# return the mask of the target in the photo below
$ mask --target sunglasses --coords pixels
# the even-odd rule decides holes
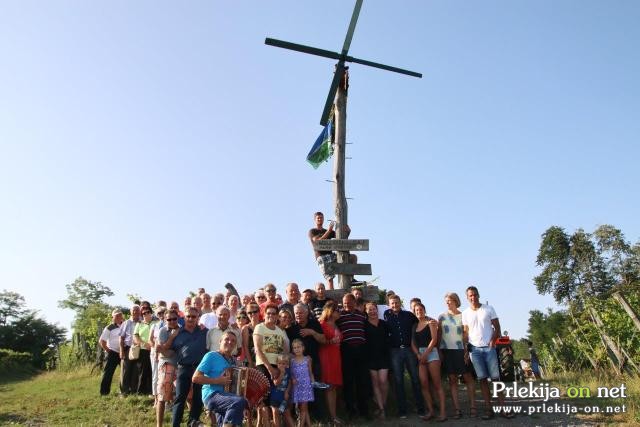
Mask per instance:
[[[188,318],[196,318],[199,316],[193,315],[188,315],[184,317]]]
[[[262,295],[260,296],[258,296],[257,299],[266,299],[266,296]]]
[[[253,315],[259,313],[259,310],[254,310],[256,311],[248,311],[247,314],[249,315]]]
[[[175,318],[168,318],[165,320],[170,321],[176,321],[179,319]]]

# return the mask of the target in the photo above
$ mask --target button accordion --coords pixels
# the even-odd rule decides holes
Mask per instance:
[[[250,408],[256,408],[268,393],[270,389],[270,385],[269,381],[265,375],[257,369],[245,367],[230,367],[225,370],[225,374],[230,376],[232,381],[224,387],[225,391],[241,396],[245,397]]]

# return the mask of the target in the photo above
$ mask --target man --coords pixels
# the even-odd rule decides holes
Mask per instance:
[[[228,331],[234,333],[237,339],[236,342],[238,346],[237,348],[233,350],[232,355],[237,355],[241,347],[241,331],[236,327],[231,325],[229,321],[230,319],[230,309],[224,306],[220,306],[217,310],[217,316],[218,320],[217,325],[210,329],[207,334],[206,346],[209,351],[216,351],[220,346],[220,341],[223,335],[223,333]]]
[[[342,334],[341,352],[343,377],[343,396],[348,415],[353,418],[358,414],[365,418],[369,417],[368,413],[367,400],[370,389],[369,385],[368,360],[366,352],[365,325],[367,321],[364,314],[355,310],[355,297],[349,293],[343,296],[343,309],[339,318],[336,323]]]
[[[284,308],[291,312],[295,311],[294,310],[294,306],[299,303],[300,296],[300,292],[297,283],[292,282],[287,284],[286,288],[286,292],[287,300],[278,307],[280,310]]]
[[[493,307],[480,303],[478,289],[474,286],[468,286],[466,293],[470,306],[462,312],[463,336],[463,343],[465,350],[465,361],[470,357],[478,379],[480,383],[482,395],[486,406],[482,419],[487,420],[493,418],[494,414],[491,405],[491,399],[488,382],[489,377],[492,381],[500,381],[500,375],[497,354],[495,347],[495,341],[501,334],[501,329],[498,317]],[[499,404],[504,407],[504,395],[501,391],[498,395]],[[511,413],[500,412],[501,416],[508,418],[515,416]]]
[[[192,378],[194,384],[202,385],[202,401],[211,414],[216,414],[217,424],[225,427],[242,426],[246,401],[243,397],[224,391],[224,386],[231,383],[231,376],[224,373],[226,369],[235,365],[235,359],[231,354],[237,347],[237,339],[235,334],[226,330],[222,335],[218,350],[207,353],[197,368]]]
[[[199,312],[195,307],[188,307],[184,326],[178,330],[173,329],[162,349],[171,349],[177,354],[177,361],[176,397],[173,406],[172,423],[173,427],[179,427],[182,420],[186,400],[192,385],[192,377],[198,365],[206,353],[206,339],[208,331],[206,328],[200,328],[197,323]],[[202,408],[201,390],[202,386],[198,384],[193,384],[193,397],[189,415],[189,426],[198,422]]]
[[[312,244],[316,241],[321,240],[326,240],[335,238],[336,234],[334,230],[334,221],[330,221],[328,229],[324,229],[323,225],[324,221],[324,216],[322,212],[315,212],[314,217],[315,227],[310,229],[308,233],[308,236]],[[335,275],[328,272],[326,268],[327,264],[336,262],[337,258],[335,253],[331,251],[318,251],[314,249],[314,255],[317,263],[324,278],[327,280],[327,284],[330,290],[334,289],[334,280]],[[347,238],[350,234],[351,230],[348,225],[344,224],[342,229],[343,233],[343,238]],[[350,263],[355,263],[356,259],[355,255],[350,255]]]
[[[357,300],[360,298],[364,298],[364,296],[363,292],[361,288],[352,287],[351,290],[351,292]]]
[[[121,368],[120,389],[122,394],[126,395],[136,391],[137,387],[138,372],[137,367],[137,360],[129,360],[129,350],[133,342],[134,331],[136,326],[141,320],[141,310],[140,306],[136,304],[131,307],[131,317],[122,323],[120,330],[120,345],[119,345],[121,364]]]
[[[414,326],[418,321],[414,314],[408,311],[402,309],[401,301],[399,296],[394,294],[389,297],[389,301],[390,309],[386,310],[384,314],[384,318],[388,325],[391,350],[390,354],[391,364],[396,392],[398,412],[399,417],[403,419],[407,418],[407,408],[404,384],[404,367],[406,366],[410,377],[416,408],[419,415],[424,415],[425,411],[424,403],[424,399],[422,394],[418,370],[418,360],[411,347],[412,335],[412,331]]]
[[[270,283],[264,286],[263,291],[267,299],[260,303],[259,302],[260,314],[261,318],[264,318],[264,314],[265,308],[269,305],[273,305],[278,306],[276,296],[276,288],[274,284]]]
[[[164,346],[171,334],[172,330],[179,332],[178,318],[178,310],[170,310],[165,314],[166,326],[161,327],[156,345],[156,350],[159,355],[158,360],[157,402],[156,409],[156,423],[158,427],[163,425],[163,421],[165,409],[165,403],[173,400],[175,390],[175,386],[177,357],[174,351],[170,349],[165,349]]]
[[[194,296],[193,298],[192,296],[191,306],[194,307],[198,310],[199,314],[202,314],[203,302],[202,298],[199,296]]]
[[[309,305],[311,310],[316,318],[319,318],[323,310],[327,300],[325,293],[325,286],[323,282],[318,282],[315,287],[316,295],[312,300]]]
[[[108,395],[110,391],[113,375],[120,362],[120,328],[123,321],[123,315],[121,310],[117,309],[112,311],[112,323],[106,327],[104,329],[99,339],[100,345],[106,353],[107,357],[106,363],[100,387],[100,395]]]

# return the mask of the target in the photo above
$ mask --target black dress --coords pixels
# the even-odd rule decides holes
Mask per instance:
[[[372,325],[368,320],[365,325],[365,330],[367,353],[369,357],[368,368],[371,370],[390,369],[390,352],[389,335],[387,323],[384,320],[380,319],[377,326]]]

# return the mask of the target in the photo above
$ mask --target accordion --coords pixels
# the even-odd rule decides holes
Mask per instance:
[[[245,367],[233,367],[225,369],[225,374],[231,377],[232,382],[224,387],[225,391],[244,397],[247,401],[250,408],[257,407],[270,390],[270,384],[268,379],[263,373],[256,369]]]

